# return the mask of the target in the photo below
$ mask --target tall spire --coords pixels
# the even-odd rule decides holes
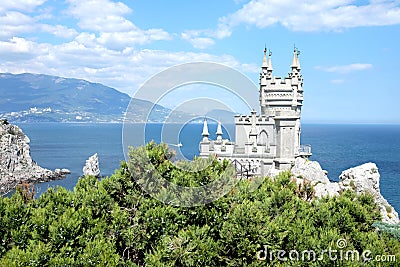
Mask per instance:
[[[222,122],[218,121],[217,131],[216,133],[217,137],[217,141],[222,141],[222,136],[223,134],[222,130],[221,123]]]
[[[203,128],[202,137],[203,135],[203,142],[204,142],[208,141],[208,137],[209,135],[207,122],[206,117],[204,117]]]
[[[300,53],[300,52],[294,45],[294,52],[292,62],[291,68],[295,68],[300,69],[300,63],[298,57],[298,56]]]
[[[267,57],[267,49],[265,45],[264,51],[264,55],[262,64],[262,68],[268,68]]]
[[[270,49],[269,51],[268,60],[268,64],[267,66],[269,71],[273,71],[272,62],[272,53]]]

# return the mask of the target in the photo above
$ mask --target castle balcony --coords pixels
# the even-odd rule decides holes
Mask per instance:
[[[312,154],[311,149],[311,145],[301,145],[299,149],[299,156],[305,158],[309,158]]]

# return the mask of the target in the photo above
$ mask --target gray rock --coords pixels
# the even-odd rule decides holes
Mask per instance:
[[[88,158],[88,160],[86,160],[86,163],[84,167],[83,168],[83,172],[84,176],[91,176],[100,177],[100,173],[98,157],[97,153],[94,154],[94,155]]]
[[[291,169],[291,173],[298,177],[296,179],[305,179],[311,182],[314,187],[315,191],[315,197],[332,196],[338,196],[340,191],[340,186],[336,183],[331,183],[327,175],[327,172],[321,168],[320,164],[316,161],[311,161],[306,159],[300,158],[296,158],[294,165]]]
[[[341,189],[338,183],[334,182],[330,182],[326,183],[319,183],[314,186],[315,192],[315,196],[320,198],[325,196],[329,196],[331,197],[335,196],[339,196]]]
[[[352,190],[356,192],[356,194],[361,194],[368,191],[373,197],[379,208],[383,219],[382,221],[393,224],[399,223],[399,217],[396,211],[380,193],[380,185],[379,187],[380,176],[378,169],[375,163],[368,163],[343,171],[339,178],[340,178],[340,182],[330,182],[325,170],[323,170],[318,162],[306,160],[301,158],[297,158],[291,171],[295,176],[297,185],[301,183],[300,179],[305,179],[311,182],[315,190],[315,197],[334,196],[338,196],[343,190]]]
[[[365,163],[365,164],[343,171],[339,178],[340,178],[339,184],[342,190],[351,189],[349,190],[354,190],[357,194],[361,194],[365,192],[371,193],[380,210],[383,220],[381,221],[388,223],[395,224],[400,222],[398,214],[395,210],[382,195],[380,192],[380,188],[379,184],[380,180],[380,175],[377,167],[375,163]]]
[[[304,178],[311,182],[312,184],[323,183],[325,184],[330,182],[326,174],[326,171],[323,170],[320,165],[317,161],[312,161],[304,159],[304,158],[299,157],[295,159],[295,163],[291,170],[292,174],[296,175],[296,176]]]
[[[61,175],[64,175],[72,173],[70,171],[70,170],[64,168],[62,169],[56,169],[55,168],[54,173]]]
[[[71,173],[66,169],[60,170],[59,172],[40,167],[30,156],[30,145],[29,147],[30,140],[22,131],[19,127],[11,124],[4,120],[0,120],[0,194],[5,194],[15,188],[19,184],[23,182],[38,182],[64,178],[66,173]]]

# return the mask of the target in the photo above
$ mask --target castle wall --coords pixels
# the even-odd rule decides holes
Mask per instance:
[[[235,142],[238,147],[244,147],[246,143],[250,142],[249,137],[252,125],[252,117],[249,115],[236,115],[235,118],[236,131],[235,132]],[[267,135],[268,139],[267,145],[271,145],[275,144],[274,122],[270,117],[263,115],[265,116],[256,116],[256,125],[257,133],[260,133],[264,131]],[[257,138],[257,143],[259,143],[259,138]]]

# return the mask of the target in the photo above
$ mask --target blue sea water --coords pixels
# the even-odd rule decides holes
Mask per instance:
[[[312,151],[313,155],[311,159],[319,161],[323,169],[328,170],[328,175],[331,180],[337,181],[341,171],[368,162],[376,162],[381,176],[381,194],[394,206],[396,210],[400,212],[400,173],[399,169],[400,163],[400,125],[322,125],[302,124],[302,144],[312,144]],[[109,176],[118,168],[120,161],[124,159],[122,144],[122,124],[68,124],[52,123],[30,124],[26,123],[19,125],[31,141],[31,155],[38,164],[49,169],[62,168],[69,168],[72,173],[62,180],[53,181],[37,185],[37,192],[42,193],[49,187],[59,185],[72,190],[81,175],[85,160],[94,153],[98,153],[102,175]],[[159,124],[151,124],[146,126],[146,139],[135,138],[135,134],[143,129],[143,125],[134,125],[130,132],[132,145],[136,146],[152,139],[158,142],[163,140],[171,144],[183,143],[179,155],[191,160],[198,152],[198,144],[201,139],[202,124],[189,124],[182,128],[177,124],[174,133],[178,133],[178,136],[169,137],[161,134],[163,126]],[[234,137],[233,127],[228,127],[223,132],[229,132],[230,136]],[[216,132],[216,124],[209,125],[210,134]],[[174,150],[178,147],[171,146]],[[210,138],[216,138],[212,134]]]

